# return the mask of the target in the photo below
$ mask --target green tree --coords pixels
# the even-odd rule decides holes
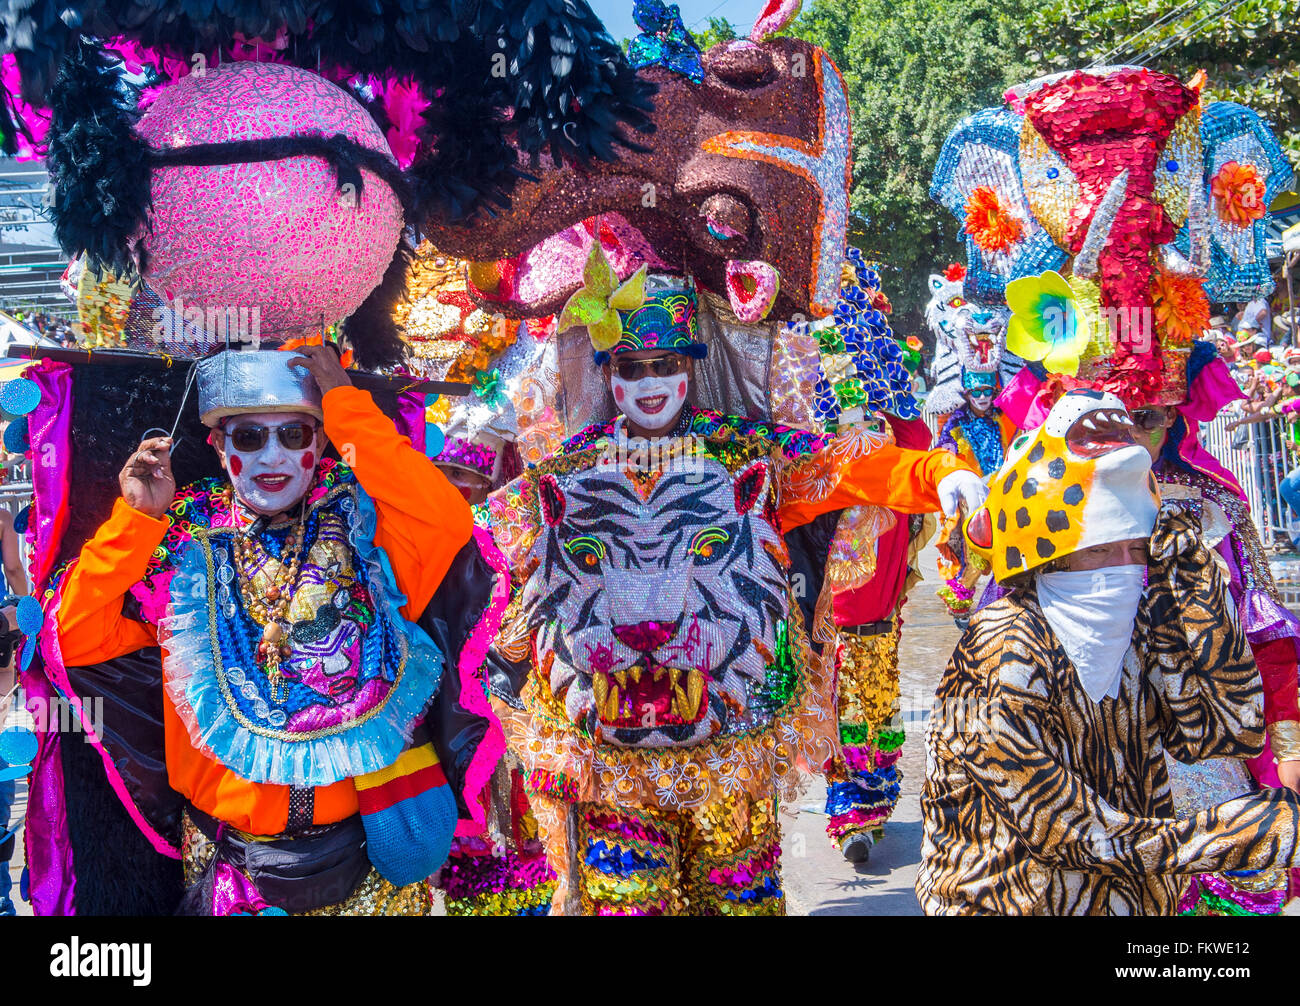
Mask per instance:
[[[709,17],[707,21],[707,27],[702,30],[690,30],[693,36],[702,52],[721,42],[735,40],[738,36],[735,28],[727,18]]]
[[[1187,80],[1200,68],[1208,74],[1207,97],[1246,104],[1271,122],[1294,166],[1300,169],[1300,17],[1295,0],[1241,0],[1225,10],[1223,0],[1050,0],[1029,19],[1029,58],[1041,73],[1083,66],[1103,57],[1108,64],[1140,59],[1149,67]]]
[[[852,115],[854,165],[850,209],[850,241],[880,263],[895,310],[892,321],[899,337],[916,333],[929,340],[922,316],[928,275],[964,258],[957,220],[928,196],[930,178],[944,139],[964,115],[1000,103],[1005,88],[1032,75],[1022,38],[1028,13],[1041,0],[816,0],[797,21],[791,33],[825,48],[843,73]]]

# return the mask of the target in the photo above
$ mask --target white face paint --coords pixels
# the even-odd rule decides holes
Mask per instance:
[[[611,385],[617,406],[627,418],[645,431],[654,433],[667,429],[675,422],[685,402],[687,394],[688,374],[685,372],[667,377],[647,376],[635,381],[626,381],[614,373],[611,378]]]
[[[300,501],[312,483],[319,458],[315,437],[305,449],[293,451],[284,448],[275,432],[276,427],[297,422],[318,423],[311,415],[295,413],[241,415],[230,418],[224,426],[225,434],[226,468],[237,496],[252,512],[269,516],[288,510]],[[270,431],[265,445],[256,452],[242,452],[235,449],[231,434],[237,429],[246,426],[266,426]]]

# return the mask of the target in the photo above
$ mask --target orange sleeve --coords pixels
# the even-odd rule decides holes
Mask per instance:
[[[808,523],[820,514],[859,505],[875,505],[906,513],[929,513],[941,510],[937,490],[938,482],[956,470],[974,470],[969,464],[943,448],[926,451],[908,450],[887,444],[846,462],[837,483],[828,495],[816,501],[794,498],[782,504],[780,511],[782,526],[787,530]]]
[[[387,554],[399,587],[408,599],[402,614],[411,620],[418,618],[432,597],[458,551],[472,538],[473,516],[466,500],[427,457],[412,448],[410,440],[398,432],[392,420],[381,412],[368,393],[351,385],[333,388],[323,396],[325,432],[379,511],[375,541]]]
[[[157,643],[152,626],[122,616],[123,601],[130,587],[143,577],[152,554],[162,540],[168,526],[167,521],[155,519],[135,509],[119,497],[109,518],[86,544],[65,576],[57,619],[59,642],[65,666],[83,666],[98,663]]]

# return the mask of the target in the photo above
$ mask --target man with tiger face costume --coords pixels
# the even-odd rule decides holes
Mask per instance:
[[[1300,804],[1290,791],[1270,790],[1234,799],[1183,819],[1176,818],[1164,754],[1185,762],[1220,756],[1252,758],[1264,748],[1261,682],[1244,637],[1231,616],[1221,575],[1203,545],[1195,511],[1160,503],[1146,450],[1133,439],[1133,423],[1118,397],[1082,389],[1061,397],[1038,430],[1015,441],[984,506],[967,521],[967,540],[989,557],[995,576],[1011,593],[976,613],[939,686],[927,738],[927,776],[922,796],[924,839],[916,892],[926,914],[1174,914],[1190,874],[1288,865],[1295,860]]]
[[[594,914],[779,914],[785,911],[779,869],[778,795],[793,793],[796,761],[818,770],[835,754],[838,727],[833,688],[831,595],[821,589],[830,531],[814,547],[800,529],[825,513],[868,502],[911,513],[978,505],[984,486],[950,453],[901,450],[863,430],[834,440],[771,423],[720,414],[691,404],[693,361],[706,353],[695,322],[696,296],[689,278],[638,274],[614,290],[597,244],[587,269],[593,280],[560,315],[563,330],[581,310],[618,415],[578,432],[553,455],[489,498],[494,532],[521,586],[498,643],[494,685],[509,743],[528,771],[529,794],[559,880],[553,912]]]

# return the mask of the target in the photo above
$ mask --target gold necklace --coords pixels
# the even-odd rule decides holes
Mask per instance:
[[[258,570],[267,569],[272,559],[257,537],[247,531],[236,535],[233,549],[238,580],[245,609],[264,628],[257,649],[258,666],[266,674],[271,690],[271,701],[280,701],[283,684],[280,662],[291,655],[292,648],[285,636],[288,609],[297,585],[304,550],[306,502],[304,498],[296,526],[285,539],[278,565],[279,570],[261,596],[256,593],[253,582]],[[236,512],[231,488],[231,513]]]

